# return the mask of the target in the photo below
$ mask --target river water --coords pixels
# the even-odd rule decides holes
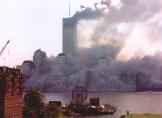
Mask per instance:
[[[121,115],[126,114],[127,109],[130,113],[149,113],[158,114],[162,114],[162,92],[146,92],[128,93],[116,92],[114,93],[88,93],[88,98],[91,97],[100,97],[100,103],[103,104],[109,104],[113,105],[117,107],[117,112],[113,115],[95,116],[80,116],[70,117],[73,118],[120,118]],[[64,103],[62,104],[66,104],[70,103],[71,99],[71,93],[46,93],[45,96],[46,103],[47,102],[51,100],[60,100]]]

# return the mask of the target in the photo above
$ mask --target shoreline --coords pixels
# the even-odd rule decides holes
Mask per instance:
[[[152,114],[146,113],[144,114],[131,114],[123,115],[119,118],[162,118],[162,114]]]

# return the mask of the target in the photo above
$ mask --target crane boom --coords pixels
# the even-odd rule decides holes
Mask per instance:
[[[10,42],[12,40],[8,40],[4,47],[2,48],[0,52],[0,56],[1,56],[7,46]]]

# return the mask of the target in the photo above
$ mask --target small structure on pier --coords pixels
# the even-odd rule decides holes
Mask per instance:
[[[76,86],[72,92],[72,102],[75,103],[73,102],[78,103],[83,103],[87,98],[87,91],[84,87],[80,86]]]
[[[85,102],[85,101],[87,98],[87,91],[84,87],[80,86],[76,86],[72,92],[72,102],[71,104],[67,106],[67,109],[71,111],[73,113],[81,114],[90,115],[96,115],[111,114],[111,115],[115,113],[117,109],[117,108],[112,105],[107,104],[103,105],[100,105],[99,97],[90,97],[89,102],[90,103]]]

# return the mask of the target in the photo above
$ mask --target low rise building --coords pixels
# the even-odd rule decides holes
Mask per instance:
[[[23,77],[21,73],[20,74],[20,70],[6,67],[0,67],[0,118],[23,118],[23,105],[24,107],[23,98]]]

